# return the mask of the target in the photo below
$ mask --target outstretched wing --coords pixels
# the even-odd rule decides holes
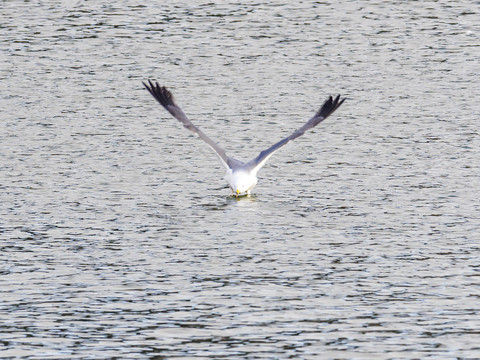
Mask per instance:
[[[227,170],[233,167],[238,161],[227,156],[224,150],[220,147],[191,122],[179,106],[175,102],[172,94],[168,89],[158,84],[159,82],[153,83],[149,79],[147,84],[142,82],[145,87],[156,100],[178,120],[182,123],[184,127],[193,132],[208,144],[216,153]]]
[[[324,103],[318,112],[306,123],[292,134],[289,136],[278,142],[269,148],[263,151],[254,159],[247,163],[247,167],[251,173],[256,174],[258,171],[274,153],[289,142],[304,134],[308,130],[314,127],[324,120],[336,110],[345,100],[345,98],[341,99],[339,94],[334,100],[331,95]]]

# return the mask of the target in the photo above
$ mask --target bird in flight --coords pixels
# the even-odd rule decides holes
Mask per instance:
[[[334,98],[330,96],[310,120],[290,135],[263,151],[255,158],[245,163],[235,159],[227,155],[224,150],[205,134],[189,120],[183,111],[175,102],[172,94],[167,88],[158,84],[158,82],[153,83],[149,79],[147,85],[144,81],[143,84],[153,97],[172,115],[183,124],[183,126],[197,135],[213,149],[226,169],[225,179],[232,191],[233,195],[238,196],[250,195],[251,191],[257,183],[257,173],[265,164],[268,159],[277,151],[289,142],[304,134],[308,130],[314,127],[324,120],[336,110],[345,100],[345,98],[341,99],[339,95]]]

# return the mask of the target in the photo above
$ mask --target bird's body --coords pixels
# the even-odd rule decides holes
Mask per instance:
[[[254,186],[257,184],[257,179],[256,174],[250,171],[243,166],[235,169],[228,169],[225,176],[225,179],[229,185],[232,191],[236,195],[249,195]]]
[[[190,121],[182,110],[174,101],[172,94],[166,88],[161,86],[157,83],[152,83],[149,79],[148,84],[143,83],[146,88],[157,101],[178,120],[182,123],[184,127],[195,133],[213,149],[226,169],[225,179],[235,196],[249,195],[254,186],[257,184],[257,174],[260,169],[273,154],[289,142],[304,134],[308,130],[314,127],[330,115],[344,102],[345,98],[340,100],[339,95],[334,99],[330,96],[325,102],[317,113],[306,123],[300,128],[289,136],[263,151],[255,158],[246,163],[240,161],[226,155],[225,151],[206,135]]]

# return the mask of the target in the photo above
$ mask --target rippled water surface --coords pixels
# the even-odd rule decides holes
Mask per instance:
[[[41,359],[80,358],[234,359],[409,358],[480,358],[480,297],[479,102],[480,22],[477,2],[426,1],[418,2],[381,1],[227,2],[180,1],[144,3],[128,0],[111,2],[4,1],[0,3],[0,90],[0,357]],[[332,117],[273,156],[259,174],[259,182],[251,198],[233,199],[223,179],[223,167],[209,148],[185,129],[154,101],[140,82],[151,77],[168,86],[191,119],[233,156],[247,160],[303,124],[330,94],[343,94],[349,98]]]

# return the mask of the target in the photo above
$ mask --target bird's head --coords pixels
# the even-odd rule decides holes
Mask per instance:
[[[257,181],[256,176],[246,172],[236,172],[230,179],[229,183],[232,190],[235,196],[240,196],[247,195],[252,188],[256,185]]]
[[[245,184],[240,184],[234,187],[235,196],[241,196],[246,195],[249,190],[250,190],[252,186],[248,186]]]

